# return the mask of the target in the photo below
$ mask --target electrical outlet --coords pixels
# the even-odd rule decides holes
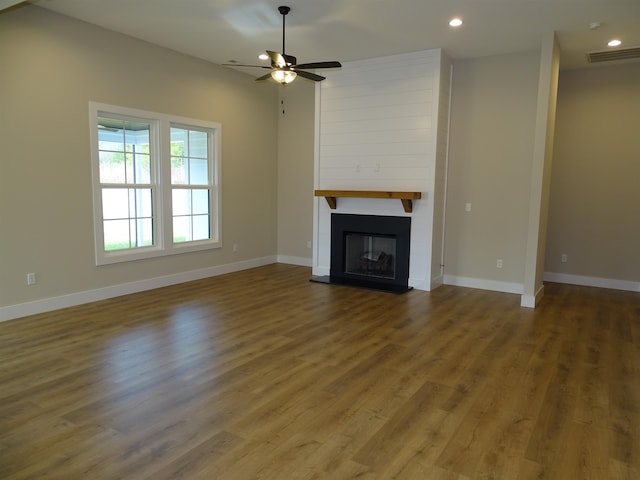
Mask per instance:
[[[307,241],[307,245],[306,243],[308,249],[311,249],[312,247],[312,243],[311,241]]]
[[[561,262],[563,263],[567,263],[568,259],[568,258],[567,254],[562,254],[561,257]]]
[[[233,250],[233,252],[237,252],[238,248],[238,247],[237,243],[234,243],[232,248]]]
[[[465,212],[471,212],[472,206],[471,208],[471,203],[465,203]]]
[[[496,267],[499,269],[503,268],[503,260],[501,259],[497,259]]]
[[[28,273],[27,276],[27,285],[31,286],[36,284],[36,274],[34,273]]]

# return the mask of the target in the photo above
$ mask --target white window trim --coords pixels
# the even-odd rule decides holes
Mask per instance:
[[[94,236],[96,265],[104,265],[212,249],[221,248],[221,179],[220,175],[221,153],[221,123],[188,118],[89,101],[89,114],[93,201]],[[124,250],[104,251],[102,188],[100,181],[97,120],[100,115],[122,116],[148,120],[152,126],[156,124],[156,129],[152,129],[150,140],[158,154],[150,159],[154,164],[152,176],[154,219],[154,233],[155,245]],[[202,128],[213,131],[213,140],[209,146],[209,156],[212,168],[209,169],[209,181],[211,186],[210,205],[210,222],[211,239],[174,243],[171,202],[172,187],[171,182],[170,133],[171,126]]]

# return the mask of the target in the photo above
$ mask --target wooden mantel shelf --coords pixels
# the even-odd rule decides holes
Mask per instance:
[[[340,197],[365,198],[376,198],[397,199],[401,200],[405,212],[410,213],[412,212],[412,202],[413,200],[422,198],[421,192],[409,192],[387,191],[370,191],[348,190],[315,190],[314,195],[318,197],[324,196],[331,209],[336,209],[337,205],[337,198]]]

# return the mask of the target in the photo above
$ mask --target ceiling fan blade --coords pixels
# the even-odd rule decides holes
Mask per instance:
[[[294,71],[300,76],[307,79],[315,81],[321,81],[327,78],[313,73],[299,70],[296,68]]]
[[[311,69],[334,68],[341,68],[341,63],[337,61],[326,61],[324,62],[319,62],[307,63],[296,65],[295,64],[296,68]]]
[[[279,52],[267,51],[267,55],[268,54],[271,60],[271,68],[282,68],[286,66],[290,66],[294,65],[297,61],[296,57],[291,55],[278,53]]]
[[[237,67],[246,67],[257,68],[270,69],[271,67],[266,66],[256,65],[238,64],[234,63],[232,64],[222,64],[222,66]]]
[[[271,62],[271,68],[282,68],[286,66],[286,61],[285,59],[280,53],[266,50],[268,55],[269,55]]]
[[[269,73],[267,74],[257,78],[256,79],[255,81],[257,82],[266,80],[271,78],[271,73]]]

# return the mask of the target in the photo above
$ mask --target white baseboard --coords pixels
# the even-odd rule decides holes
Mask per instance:
[[[78,305],[120,296],[205,278],[248,269],[278,262],[276,256],[269,256],[260,258],[184,272],[132,282],[91,290],[14,305],[0,307],[0,321],[4,321]]]
[[[636,292],[640,292],[640,282],[604,278],[565,274],[553,272],[544,272],[544,280],[551,282],[576,285],[612,289]]]
[[[315,266],[312,270],[312,274],[315,276],[326,276],[330,275],[330,267],[326,266],[328,267]]]
[[[287,256],[285,255],[277,255],[277,263],[281,263],[294,265],[308,267],[312,267],[312,258]]]
[[[543,296],[544,294],[544,285],[541,285],[534,295],[524,294],[521,297],[521,307],[531,308],[535,308]]]
[[[429,291],[429,286],[425,278],[421,278],[417,279],[418,278],[409,277],[408,281],[408,285],[412,288],[417,289],[415,290]]]
[[[409,277],[408,281],[408,285],[413,288],[417,290],[430,291],[434,290],[439,287],[443,284],[443,278],[440,274],[439,276],[433,277],[429,279],[423,277],[421,278]]]
[[[518,283],[497,281],[468,277],[464,277],[452,275],[444,275],[444,284],[472,288],[508,293],[519,294],[523,294],[523,284]]]

